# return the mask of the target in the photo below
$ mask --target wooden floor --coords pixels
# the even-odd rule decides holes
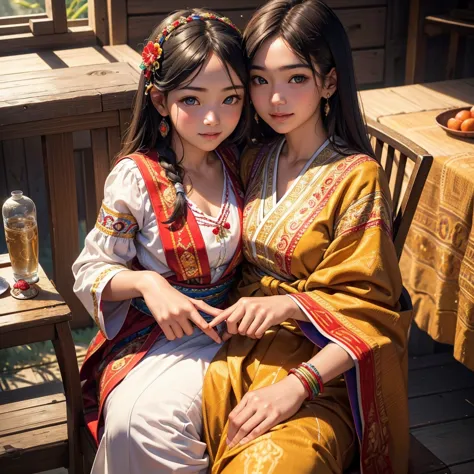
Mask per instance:
[[[448,353],[440,353],[411,358],[409,364],[409,399],[411,434],[439,459],[433,461],[433,457],[425,456],[426,461],[419,464],[413,474],[443,474],[451,472],[453,474],[474,474],[474,374],[459,363]],[[38,385],[36,381],[30,386],[23,386],[15,390],[23,391],[24,398],[48,395],[61,389],[58,381],[48,380],[48,382]],[[0,404],[8,402],[12,391],[8,390],[0,392]],[[52,420],[53,425],[64,420]],[[65,472],[61,470],[52,472],[58,473]],[[49,373],[58,373],[54,369]]]
[[[410,359],[409,366],[409,404],[411,433],[441,461],[448,467],[452,474],[474,474],[474,373],[453,359],[450,353],[427,355]],[[445,467],[433,466],[415,474],[425,474],[432,473],[441,474],[448,471]]]

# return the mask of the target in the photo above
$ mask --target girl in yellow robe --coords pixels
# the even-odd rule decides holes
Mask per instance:
[[[261,144],[243,154],[241,172],[246,191],[243,227],[243,250],[247,261],[239,289],[241,298],[213,320],[212,326],[226,320],[229,340],[215,357],[206,375],[203,392],[204,427],[213,474],[234,474],[342,473],[358,454],[362,474],[406,474],[408,467],[408,426],[406,344],[411,315],[408,304],[402,304],[402,283],[392,236],[392,214],[390,193],[384,172],[372,155],[357,98],[350,46],[344,29],[332,10],[319,0],[272,0],[255,13],[244,35],[251,75],[250,89]],[[318,394],[293,371],[308,361],[320,375],[325,390]]]

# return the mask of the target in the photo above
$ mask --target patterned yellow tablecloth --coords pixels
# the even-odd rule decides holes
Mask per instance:
[[[400,264],[405,285],[414,303],[416,324],[438,342],[454,344],[454,357],[474,371],[474,233],[473,224],[474,202],[474,140],[461,140],[448,135],[435,124],[435,116],[443,110],[474,104],[474,78],[429,84],[408,86],[365,91],[361,93],[361,99],[367,116],[378,121],[409,138],[433,155],[434,161],[409,233]]]

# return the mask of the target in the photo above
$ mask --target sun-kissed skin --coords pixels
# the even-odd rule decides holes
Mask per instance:
[[[236,128],[242,113],[244,88],[236,73],[229,67],[230,76],[218,56],[212,53],[198,73],[182,87],[172,91],[166,96],[154,87],[150,92],[152,103],[162,116],[169,116],[171,122],[172,146],[178,158],[184,157],[181,163],[185,170],[184,184],[188,195],[203,212],[213,216],[218,215],[221,205],[224,182],[222,164],[213,152]],[[203,311],[212,316],[218,316],[222,311],[208,305],[202,301],[189,298],[172,287],[165,278],[154,271],[121,271],[108,282],[102,294],[103,301],[121,301],[142,296],[167,339],[173,340],[193,333],[192,321],[215,341],[220,343],[221,339],[215,329],[209,327],[197,310]]]
[[[268,39],[257,52],[251,66],[251,99],[260,118],[264,120],[277,132],[286,136],[286,142],[279,159],[277,182],[277,200],[282,197],[315,151],[327,140],[320,111],[321,98],[326,98],[335,92],[337,83],[336,71],[332,70],[324,82],[314,77],[312,71],[286,44],[280,37]],[[229,447],[249,442],[296,414],[308,394],[297,376],[291,375],[273,385],[247,393],[230,414],[227,442]],[[222,312],[210,325],[212,327],[227,319],[227,333],[223,339],[228,339],[233,333],[259,338],[272,326],[277,325],[290,318],[302,321],[309,320],[293,300],[285,295],[242,298],[235,304]],[[330,381],[355,365],[348,353],[338,345],[330,343],[309,361],[317,367],[324,382]]]

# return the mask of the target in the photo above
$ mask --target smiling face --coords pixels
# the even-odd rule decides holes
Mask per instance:
[[[321,119],[320,107],[321,97],[326,98],[328,93],[332,93],[333,89],[324,88],[321,80],[313,75],[311,68],[291,50],[281,37],[269,39],[263,43],[254,56],[251,66],[251,84],[250,88],[251,98],[258,115],[279,134],[287,134],[304,125],[317,124]]]
[[[169,92],[166,98],[157,90],[152,91],[152,99],[157,109],[162,116],[169,116],[172,124],[173,141],[182,143],[185,150],[192,147],[202,151],[211,151],[218,147],[224,140],[232,134],[239,122],[243,106],[244,87],[236,73],[229,67],[228,72],[217,54],[211,53],[201,69],[189,82]]]

